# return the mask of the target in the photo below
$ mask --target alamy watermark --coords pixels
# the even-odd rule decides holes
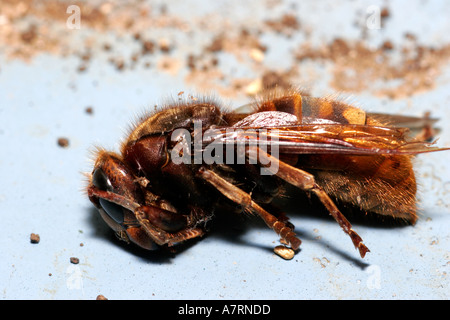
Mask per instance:
[[[261,167],[261,175],[272,175],[278,172],[279,162],[273,158],[278,159],[279,155],[278,130],[269,128],[253,129],[243,129],[232,127],[222,130],[211,128],[203,131],[201,121],[194,121],[194,129],[193,133],[185,128],[181,128],[174,130],[171,136],[171,140],[176,143],[171,152],[171,161],[176,164],[243,164],[247,163],[252,164],[259,164]],[[267,156],[269,152],[271,156]]]
[[[66,274],[68,275],[66,281],[66,287],[70,290],[81,290],[84,295],[83,281],[82,272],[79,266],[74,265],[70,265],[66,270]]]
[[[81,27],[81,11],[79,6],[75,5],[70,5],[69,7],[68,5],[66,12],[68,14],[72,14],[67,18],[66,22],[66,25],[68,29],[80,29]]]
[[[366,269],[366,273],[370,274],[369,275],[367,279],[366,284],[367,288],[371,290],[374,289],[381,289],[381,270],[380,266],[376,265],[371,265]]]
[[[372,6],[367,7],[366,12],[367,16],[366,21],[366,25],[368,29],[372,30],[377,29],[381,29],[381,10],[379,6],[375,5],[370,5]]]

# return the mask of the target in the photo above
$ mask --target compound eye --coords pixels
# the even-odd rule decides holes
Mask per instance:
[[[92,184],[97,188],[103,191],[113,191],[113,187],[108,177],[107,176],[101,168],[96,168],[94,171],[92,178]]]
[[[111,219],[113,219],[116,223],[121,224],[124,222],[124,218],[123,207],[104,199],[100,198],[99,202],[101,206]],[[103,191],[108,191],[113,192],[114,189],[108,177],[101,168],[96,168],[93,174],[92,180],[92,184],[97,188]]]
[[[111,219],[113,219],[116,223],[121,224],[124,222],[124,218],[123,207],[121,206],[101,198],[99,200],[101,206]]]

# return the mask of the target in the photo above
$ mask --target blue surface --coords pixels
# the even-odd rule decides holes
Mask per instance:
[[[0,210],[2,225],[0,240],[0,294],[2,299],[94,299],[100,293],[110,299],[449,299],[449,273],[450,180],[449,153],[420,155],[416,161],[421,217],[416,225],[398,228],[353,224],[371,251],[363,260],[334,220],[313,215],[289,214],[302,241],[301,251],[289,262],[273,254],[272,250],[278,243],[277,235],[255,219],[238,220],[229,231],[220,228],[175,255],[147,253],[118,242],[93,208],[83,191],[85,184],[81,172],[90,171],[89,152],[96,144],[116,151],[129,122],[146,107],[151,108],[165,97],[183,91],[194,93],[203,89],[184,81],[183,72],[173,75],[150,68],[117,71],[100,52],[94,55],[86,72],[77,72],[79,58],[56,56],[45,52],[36,56],[29,62],[1,57],[0,64],[0,142],[2,150],[0,161]],[[373,95],[368,91],[354,94],[355,99],[371,111],[377,111],[417,115],[431,109],[433,116],[439,117],[442,130],[438,145],[450,147],[450,84],[450,69],[446,64],[434,88],[407,98],[395,100]],[[394,39],[408,30],[415,33],[426,44],[450,44],[448,19],[450,5],[445,1],[419,2],[405,6],[405,1],[397,1],[392,5],[389,29],[380,30]],[[355,7],[352,1],[309,1],[296,6],[301,23],[313,30],[310,37],[316,41],[327,41],[338,35],[349,40],[358,36],[352,19],[372,3],[364,2]],[[292,5],[283,1],[272,10],[260,8],[258,0],[242,6],[242,2],[221,3],[205,5],[202,1],[193,1],[188,5],[178,1],[168,7],[171,14],[192,19],[211,12],[220,16],[224,11],[232,26],[233,19],[252,22],[274,16]],[[334,91],[326,81],[328,69],[317,68],[324,79],[314,84],[313,93],[320,94]],[[275,70],[277,61],[285,63],[283,53],[273,49],[266,55]],[[222,98],[236,106],[249,101],[242,95]],[[202,41],[208,30],[192,29],[193,41]],[[182,37],[175,55],[195,45]],[[57,146],[58,137],[67,137],[71,143],[67,149]],[[29,233],[38,233],[41,238],[40,244],[30,244]],[[127,51],[127,41],[114,40],[115,47]],[[290,38],[281,38],[280,47],[292,45]],[[70,257],[79,257],[80,263],[76,265],[69,262]],[[93,116],[85,112],[86,106],[93,106]],[[224,55],[221,65],[226,67],[228,58]],[[78,34],[72,34],[75,42]]]

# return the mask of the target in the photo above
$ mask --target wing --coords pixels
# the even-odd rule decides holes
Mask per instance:
[[[367,113],[367,118],[369,121],[383,124],[384,126],[395,127],[401,127],[409,129],[409,136],[414,137],[418,136],[424,132],[424,130],[429,130],[434,136],[440,132],[440,129],[434,126],[439,120],[435,118],[430,118],[430,114],[431,113],[427,112],[421,117],[405,116],[401,115],[378,113]]]
[[[422,141],[407,140],[408,128],[403,128],[363,125],[328,123],[319,123],[318,124],[251,127],[238,127],[216,128],[203,138],[203,144],[207,145],[211,142],[236,145],[245,143],[262,146],[277,147],[280,153],[305,154],[338,154],[359,155],[382,154],[416,154],[450,149],[434,147],[434,143]]]
[[[377,122],[382,123],[391,127],[403,127],[411,129],[420,129],[428,125],[432,125],[434,124],[439,120],[434,118],[430,118],[430,114],[425,112],[425,115],[421,117],[407,116],[391,114],[377,113],[367,113],[368,118],[376,120]]]

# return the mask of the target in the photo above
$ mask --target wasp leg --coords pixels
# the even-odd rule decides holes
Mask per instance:
[[[249,159],[265,164],[269,163],[271,167],[267,166],[266,168],[279,177],[289,183],[303,190],[313,192],[319,199],[333,217],[339,224],[345,233],[349,235],[354,245],[359,251],[361,257],[364,258],[365,254],[370,251],[363,243],[361,238],[352,228],[351,224],[339,210],[327,193],[315,182],[314,176],[305,171],[289,165],[268,154],[259,148],[255,147],[250,147],[247,153]]]
[[[423,117],[424,124],[423,125],[420,132],[413,138],[415,141],[429,141],[431,142],[436,135],[437,131],[433,126],[433,119],[430,118],[430,112],[426,112]]]
[[[243,209],[256,213],[263,219],[267,226],[275,231],[281,238],[281,239],[289,244],[293,250],[297,250],[300,246],[301,242],[292,231],[293,230],[283,222],[279,220],[274,216],[265,210],[255,202],[252,199],[250,195],[226,180],[214,172],[205,168],[201,167],[198,172],[198,175],[213,186],[225,196],[234,202],[244,207]]]
[[[204,235],[205,231],[203,229],[195,227],[191,228],[187,228],[176,232],[168,232],[156,227],[157,226],[152,225],[148,219],[148,206],[142,206],[124,196],[108,191],[104,191],[94,187],[90,187],[88,190],[88,196],[95,196],[106,200],[121,206],[133,212],[139,224],[153,241],[158,245],[162,246],[166,244],[170,246],[183,241]]]
[[[140,205],[132,200],[131,200],[126,197],[116,193],[99,189],[99,188],[92,186],[90,187],[89,187],[87,191],[89,197],[93,197],[93,196],[107,200],[123,207],[133,212],[137,209]]]
[[[190,239],[204,235],[204,230],[200,228],[189,228],[181,230],[177,232],[171,233],[155,227],[147,218],[147,214],[146,206],[140,206],[134,211],[137,219],[140,224],[149,235],[158,245],[162,245],[167,244],[168,246],[172,246],[177,243]]]

